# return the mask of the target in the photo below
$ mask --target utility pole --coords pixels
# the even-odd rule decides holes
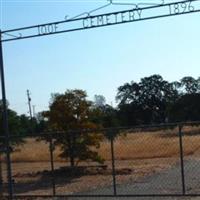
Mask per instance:
[[[12,176],[11,164],[10,151],[10,136],[8,124],[8,119],[7,104],[6,97],[5,80],[4,74],[3,57],[2,39],[2,34],[0,29],[0,73],[1,83],[2,99],[3,117],[3,121],[4,139],[5,139],[4,142],[6,149],[7,170],[8,190],[9,198],[11,200],[13,199],[13,193]]]
[[[27,91],[27,97],[28,101],[29,111],[31,122],[32,120],[33,117],[32,116],[31,103],[30,93],[28,89]]]

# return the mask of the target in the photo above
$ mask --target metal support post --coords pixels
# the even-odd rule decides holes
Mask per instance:
[[[113,184],[113,192],[115,197],[117,195],[116,186],[116,176],[115,163],[114,148],[114,143],[113,145],[114,142],[113,133],[111,133],[111,150],[112,164],[112,170]]]
[[[54,148],[52,136],[51,135],[49,147],[50,153],[51,168],[51,172],[52,176],[51,174],[52,182],[52,186],[53,196],[57,195],[56,194],[55,180],[54,167],[54,161],[53,154]]]
[[[2,40],[1,42],[2,38],[1,29],[0,32],[0,73],[1,81],[2,97],[3,119],[3,125],[5,137],[6,152],[7,164],[7,175],[8,183],[9,199],[12,200],[13,198],[13,194],[12,177],[10,153],[10,137],[8,125],[8,120],[7,105],[6,96],[5,83],[4,72],[3,61],[3,57]]]
[[[183,126],[179,125],[179,138],[180,154],[181,169],[181,173],[182,189],[182,193],[184,196],[186,191],[185,186],[185,179],[184,164],[184,160],[183,156],[184,158],[183,152],[183,148],[182,133],[182,127]]]

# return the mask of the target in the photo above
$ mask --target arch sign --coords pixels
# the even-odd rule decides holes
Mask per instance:
[[[142,7],[141,8],[136,6],[136,8],[114,12],[95,15],[90,15],[92,13],[88,12],[82,13],[87,16],[81,17],[68,19],[61,21],[53,22],[44,24],[40,24],[26,27],[18,28],[9,30],[1,31],[2,37],[1,41],[6,42],[10,41],[30,38],[62,33],[69,32],[77,31],[95,28],[114,25],[127,23],[147,20],[165,17],[180,15],[192,13],[200,12],[200,0],[185,0],[187,1],[174,2],[172,3],[160,4],[152,6]]]
[[[85,30],[102,27],[134,22],[143,21],[153,19],[187,14],[196,13],[200,12],[200,0],[194,0],[170,1],[170,3],[165,3],[165,0],[162,0],[162,3],[158,4],[143,4],[146,6],[139,6],[142,4],[132,4],[134,8],[131,9],[95,15],[91,14],[95,11],[100,10],[99,8],[95,10],[81,14],[73,18],[63,20],[54,22],[18,28],[7,30],[0,30],[0,65],[1,87],[2,91],[3,113],[3,118],[4,134],[3,139],[5,139],[5,148],[2,148],[6,154],[7,162],[7,171],[8,183],[9,199],[13,199],[12,175],[11,171],[10,148],[10,136],[8,126],[8,121],[6,99],[6,94],[4,76],[3,58],[2,45],[5,42],[7,42],[25,39],[37,37],[41,37],[56,34]],[[108,5],[114,5],[113,0],[109,0],[110,3],[100,8],[104,8]]]

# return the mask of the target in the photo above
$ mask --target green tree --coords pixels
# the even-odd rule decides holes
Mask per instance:
[[[103,128],[111,128],[116,127],[120,125],[117,113],[117,111],[113,106],[106,104],[106,100],[104,96],[102,95],[95,95],[94,102],[91,110],[90,117],[91,121]],[[105,134],[105,136],[109,139],[111,139],[111,134],[113,138],[114,137],[118,134],[118,131],[113,132],[111,133],[107,131]]]
[[[8,109],[8,104],[7,107],[8,121],[9,129],[9,133],[11,136],[20,136],[24,132],[22,122],[21,124],[20,116],[17,115],[17,113],[9,108]],[[3,110],[2,101],[0,101],[0,134],[1,136],[5,136],[4,132],[3,121]],[[11,144],[14,149],[14,146],[22,142],[22,139],[19,137],[20,138],[15,137],[17,138],[11,138]],[[3,145],[5,140],[1,139],[0,142],[1,145]]]
[[[70,159],[71,166],[74,166],[76,161],[88,160],[88,159],[99,162],[103,162],[103,160],[94,149],[94,147],[99,149],[102,136],[100,135],[86,132],[82,130],[88,129],[92,129],[97,128],[96,124],[89,120],[90,110],[92,103],[86,99],[87,95],[85,91],[79,90],[75,90],[68,90],[63,94],[53,94],[50,104],[50,108],[48,112],[44,113],[44,116],[48,118],[48,125],[51,130],[61,131],[66,133],[64,135],[56,140],[56,144],[60,146],[62,151],[61,156],[67,159]],[[77,130],[75,132],[69,130]]]
[[[191,121],[199,121],[200,119],[200,94],[184,94],[176,101],[170,109],[169,112],[169,117],[170,121],[176,122]]]
[[[23,115],[18,116],[20,125],[20,129],[21,135],[24,135],[32,133],[33,129],[32,131],[32,122],[26,115],[22,114]]]
[[[133,81],[131,81],[130,85],[129,83],[125,83],[124,85],[119,87],[118,89],[118,93],[117,94],[116,99],[119,103],[119,105],[129,104],[133,102],[135,103],[139,103],[141,92],[141,89],[140,84],[137,83]]]
[[[110,105],[106,104],[106,100],[104,96],[102,95],[95,95],[93,105],[90,113],[90,117],[91,121],[92,121],[96,124],[100,125],[100,126],[105,128],[110,127],[115,127],[119,125],[119,123],[117,117],[117,110]]]
[[[124,125],[130,125],[142,123],[159,123],[164,122],[167,116],[167,109],[169,105],[174,103],[178,97],[178,92],[173,84],[166,81],[159,75],[153,75],[148,77],[142,78],[140,82],[138,83],[133,82],[124,84],[118,88],[118,92],[116,98],[119,102],[119,115],[121,119],[126,119]]]
[[[8,108],[8,101],[7,104],[7,112],[8,116],[9,134],[12,136],[19,136],[22,134],[23,130],[21,122],[19,117],[16,112]],[[4,149],[6,148],[5,139],[5,131],[3,125],[3,105],[1,99],[0,101],[0,138],[0,149]],[[12,151],[14,151],[14,148],[20,144],[24,143],[23,139],[19,137],[11,137],[10,142],[10,146]],[[0,152],[0,189],[1,191],[3,181],[2,176],[2,152]]]
[[[181,84],[182,88],[186,91],[186,93],[190,94],[195,93],[197,93],[199,89],[199,79],[196,80],[196,79],[190,76],[185,76],[187,77],[183,77],[181,80]]]
[[[48,129],[48,125],[47,120],[44,116],[44,113],[43,112],[39,112],[36,117],[35,120],[36,121],[35,132],[40,133],[41,133]]]

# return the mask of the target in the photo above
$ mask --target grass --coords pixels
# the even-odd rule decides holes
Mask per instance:
[[[118,160],[148,159],[156,158],[177,157],[179,156],[179,137],[177,137],[178,129],[174,129],[170,130],[151,132],[145,132],[129,133],[123,134],[119,136],[115,139],[114,146],[115,158]],[[44,162],[49,161],[50,157],[49,150],[49,145],[43,141],[37,141],[33,139],[26,139],[26,144],[19,146],[17,151],[12,154],[12,162]],[[184,155],[200,155],[200,133],[200,128],[198,127],[190,128],[192,127],[187,127],[183,129],[185,134],[183,138]],[[98,150],[99,154],[106,160],[111,160],[110,141],[104,140],[101,144]],[[54,160],[60,162],[64,161],[59,157],[60,151],[57,147],[54,152]]]
[[[114,150],[116,161],[116,170],[122,170],[126,169],[131,170],[129,174],[116,175],[117,184],[122,184],[136,181],[143,177],[166,170],[175,164],[180,163],[179,154],[179,137],[177,136],[178,130],[174,129],[172,130],[127,133],[122,134],[115,139],[114,144]],[[26,143],[18,147],[18,150],[12,154],[12,159],[13,163],[12,167],[13,177],[15,180],[15,190],[21,193],[30,194],[51,194],[52,191],[51,186],[51,176],[44,178],[42,176],[43,172],[51,170],[49,149],[49,145],[43,141],[39,141],[32,139],[26,139]],[[70,194],[77,192],[85,191],[101,187],[112,186],[112,176],[104,174],[88,175],[75,177],[72,179],[66,174],[61,175],[63,176],[56,177],[56,190],[58,194]],[[185,127],[183,141],[184,153],[185,159],[188,155],[191,158],[200,158],[200,127]],[[111,171],[112,165],[111,158],[110,141],[105,139],[101,143],[100,147],[98,150],[99,154],[105,159],[105,163]],[[59,157],[60,151],[57,147],[54,152],[54,165],[55,169],[59,169],[61,167],[65,167],[70,163],[67,163]],[[3,176],[6,181],[6,166],[3,164]],[[79,165],[89,164],[85,162]],[[95,164],[90,162],[90,166]]]

